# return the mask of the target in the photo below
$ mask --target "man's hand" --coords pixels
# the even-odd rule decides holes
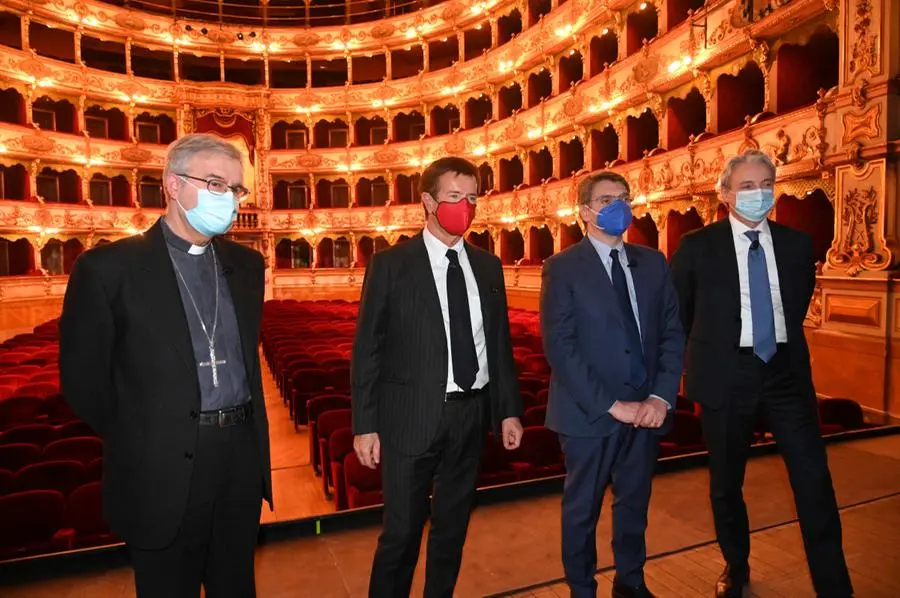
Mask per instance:
[[[501,424],[501,434],[504,447],[508,450],[512,450],[519,447],[523,436],[523,428],[518,417],[511,417],[503,420]]]
[[[633,424],[638,413],[638,410],[642,403],[632,402],[627,402],[617,401],[609,411],[609,414],[613,416],[618,421],[625,424]]]
[[[360,463],[368,468],[375,469],[380,462],[380,442],[378,433],[368,433],[354,436],[353,445],[355,452]]]
[[[634,427],[659,428],[665,420],[668,411],[667,404],[661,399],[654,397],[650,397],[637,404],[638,410],[633,422]]]

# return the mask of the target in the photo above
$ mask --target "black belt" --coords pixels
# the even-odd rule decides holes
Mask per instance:
[[[487,393],[488,389],[487,383],[485,386],[477,389],[473,389],[466,391],[458,391],[446,393],[445,397],[445,401],[460,401],[475,398]]]
[[[745,355],[755,355],[753,347],[744,347],[742,346],[738,348],[738,354]],[[788,344],[786,343],[776,343],[776,351],[781,351],[787,348]]]
[[[250,403],[247,403],[234,407],[212,411],[204,411],[199,413],[199,421],[200,425],[223,427],[227,427],[244,423],[249,419],[252,413],[252,408]]]

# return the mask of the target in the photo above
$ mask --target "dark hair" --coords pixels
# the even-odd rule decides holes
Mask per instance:
[[[424,171],[421,176],[419,184],[419,194],[427,193],[436,199],[438,188],[439,180],[441,176],[449,172],[462,176],[473,177],[476,182],[476,186],[480,185],[477,167],[474,164],[463,158],[452,156],[447,156],[439,159],[430,164]]]
[[[596,184],[603,181],[611,181],[622,185],[626,188],[626,193],[630,195],[630,187],[626,179],[621,175],[615,172],[609,171],[602,171],[585,176],[579,183],[578,188],[578,202],[581,206],[590,204],[592,191]]]

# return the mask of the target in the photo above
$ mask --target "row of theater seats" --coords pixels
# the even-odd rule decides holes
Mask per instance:
[[[107,544],[116,541],[103,521],[101,504],[102,442],[88,425],[75,417],[59,390],[57,327],[54,320],[36,328],[32,334],[19,335],[0,344],[0,560]]]
[[[358,304],[344,301],[287,301],[269,301],[265,306],[262,337],[263,352],[296,426],[308,426],[310,459],[316,473],[321,476],[323,493],[333,497],[337,510],[377,504],[381,501],[380,472],[361,467],[352,451],[349,362]],[[522,446],[516,451],[504,451],[492,437],[485,442],[479,486],[482,487],[564,474],[563,458],[556,435],[543,427],[547,404],[550,367],[544,358],[538,313],[511,309],[509,315],[513,349],[525,411],[523,421],[526,430]],[[661,440],[660,458],[671,457],[705,451],[699,407],[684,396],[678,396],[672,431]],[[859,404],[847,399],[824,399],[819,406],[823,435],[866,427]],[[761,416],[753,438],[756,443],[772,439],[764,420]]]

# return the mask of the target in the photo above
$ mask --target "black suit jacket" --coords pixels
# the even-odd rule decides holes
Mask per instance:
[[[60,324],[60,372],[63,392],[76,414],[94,428],[104,439],[103,497],[105,518],[116,535],[138,548],[162,548],[174,538],[185,512],[198,434],[200,402],[200,390],[189,330],[175,274],[159,221],[145,233],[90,250],[77,259],[67,287]],[[272,503],[268,428],[257,349],[264,292],[264,265],[260,253],[218,237],[214,242],[232,296],[244,353],[262,469],[261,494]]]
[[[373,255],[365,276],[351,366],[353,425],[354,434],[378,432],[382,441],[406,454],[415,455],[426,451],[436,435],[444,401],[448,372],[447,342],[438,294],[423,237],[419,234],[408,241]],[[512,352],[504,278],[500,259],[466,243],[465,248],[477,282],[483,317],[489,370],[490,420],[495,431],[504,418],[521,416],[522,406]]]
[[[726,219],[685,235],[671,261],[670,265],[679,299],[681,316],[688,340],[687,355],[686,390],[689,398],[711,408],[719,408],[727,399],[725,394],[729,378],[735,367],[741,332],[741,310],[738,266],[730,220]],[[778,274],[792,370],[804,392],[814,396],[808,346],[803,325],[815,285],[815,263],[811,236],[769,220]]]

